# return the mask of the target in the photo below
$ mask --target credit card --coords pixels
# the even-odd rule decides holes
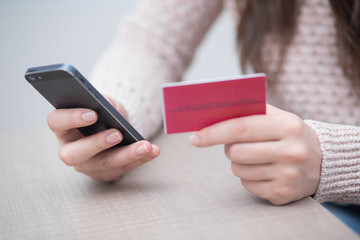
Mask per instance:
[[[204,80],[187,82],[167,83],[162,86],[163,111],[164,125],[165,133],[169,134],[196,131],[216,123],[233,118],[266,113],[266,75],[262,73],[255,74],[219,79]]]

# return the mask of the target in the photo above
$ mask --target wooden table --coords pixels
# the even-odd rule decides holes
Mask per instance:
[[[230,163],[225,157],[221,146],[204,149],[197,149],[188,143],[189,134],[161,135],[154,140],[161,148],[162,152],[159,158],[131,172],[116,184],[105,184],[94,181],[66,166],[58,159],[56,138],[46,129],[13,132],[0,135],[0,195],[0,239],[187,239],[348,239],[360,239],[357,235],[310,197],[284,206],[275,206],[248,193],[241,185],[238,179],[231,174]]]

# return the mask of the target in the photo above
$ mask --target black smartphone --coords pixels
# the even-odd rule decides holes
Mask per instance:
[[[79,130],[85,137],[110,128],[118,129],[123,135],[123,141],[116,146],[130,145],[130,144],[144,139],[136,130],[110,103],[87,81],[85,77],[70,64],[57,64],[45,66],[28,68],[25,74],[25,79],[46,99],[57,109],[78,108],[87,108],[96,111],[98,115],[98,121],[94,124],[90,126],[79,128]]]

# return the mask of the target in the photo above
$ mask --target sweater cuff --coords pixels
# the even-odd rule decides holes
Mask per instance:
[[[314,199],[320,202],[337,202],[360,203],[360,128],[355,126],[339,125],[320,122],[312,120],[305,120],[305,123],[314,130],[318,138],[323,156],[321,170],[320,180]]]

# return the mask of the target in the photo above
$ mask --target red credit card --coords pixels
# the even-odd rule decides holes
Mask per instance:
[[[225,79],[206,80],[200,81],[172,83],[164,84],[162,88],[164,125],[166,134],[196,131],[218,122],[233,118],[257,114],[266,114],[266,78],[265,74],[253,74],[251,75],[246,75]]]

